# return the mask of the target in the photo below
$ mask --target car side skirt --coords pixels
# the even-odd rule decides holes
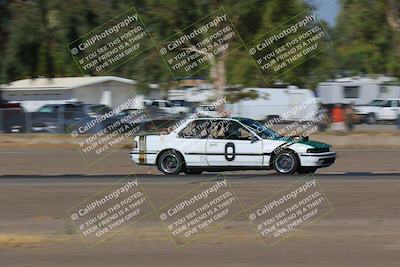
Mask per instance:
[[[197,170],[213,172],[228,171],[232,171],[251,170],[271,170],[271,167],[265,166],[261,167],[257,166],[189,166],[186,168],[193,170]]]

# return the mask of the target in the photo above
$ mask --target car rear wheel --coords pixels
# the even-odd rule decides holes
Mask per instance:
[[[297,169],[297,173],[300,174],[307,174],[314,173],[317,169],[317,167],[300,167]]]
[[[297,156],[291,151],[283,151],[279,153],[274,157],[274,162],[273,164],[274,168],[278,174],[293,174],[296,170],[298,168],[299,162]]]
[[[373,113],[369,113],[366,119],[368,125],[369,124],[376,124],[377,120],[376,119],[376,115]]]
[[[171,150],[162,153],[159,158],[157,164],[159,170],[165,174],[170,175],[176,175],[180,173],[183,169],[184,165],[184,161],[181,155],[175,151]]]

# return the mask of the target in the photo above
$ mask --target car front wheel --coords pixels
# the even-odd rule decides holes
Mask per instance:
[[[162,172],[167,175],[176,175],[180,173],[183,169],[184,165],[184,161],[180,154],[175,151],[171,150],[162,153],[159,158],[157,163],[158,169]]]
[[[297,156],[291,151],[283,151],[279,153],[274,157],[274,162],[273,164],[274,168],[278,174],[283,174],[281,175],[288,174],[293,174],[299,166],[299,162]]]

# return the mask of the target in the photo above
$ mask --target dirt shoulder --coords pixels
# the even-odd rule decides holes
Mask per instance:
[[[358,131],[360,132],[346,133],[321,133],[310,136],[310,139],[327,143],[338,149],[348,149],[393,148],[400,148],[400,132],[393,131],[379,132],[370,132]],[[33,134],[0,134],[0,140],[1,148],[29,147],[33,148],[37,147],[44,148],[77,148],[79,143],[86,139],[77,137],[77,139],[67,135]],[[119,147],[126,148],[130,148],[130,138],[124,140]]]

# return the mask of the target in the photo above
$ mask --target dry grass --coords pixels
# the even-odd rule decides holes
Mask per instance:
[[[42,244],[48,241],[45,237],[40,235],[22,234],[0,234],[0,247],[18,247],[29,246],[33,245]]]
[[[368,147],[387,148],[392,148],[398,143],[398,139],[400,136],[400,131],[383,131],[379,132],[371,131],[356,131],[351,133],[347,132],[337,133],[329,132],[319,133],[311,135],[309,139],[324,141],[336,147],[353,148],[363,148],[368,143]],[[18,148],[45,149],[53,149],[76,150],[78,149],[78,143],[85,139],[81,137],[74,138],[68,135],[56,134],[0,134],[0,147],[9,149]],[[131,138],[117,146],[121,149],[132,149]],[[359,143],[354,143],[353,140],[359,140]]]

